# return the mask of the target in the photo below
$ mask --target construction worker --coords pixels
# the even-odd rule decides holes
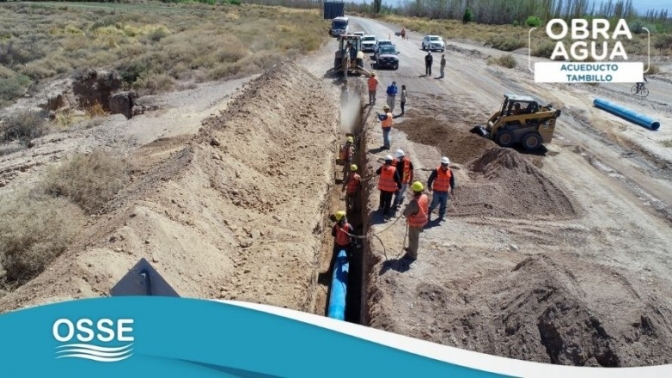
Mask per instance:
[[[414,176],[413,173],[414,168],[412,162],[405,155],[404,150],[398,149],[395,154],[396,158],[394,159],[393,164],[395,166],[401,177],[401,186],[394,199],[393,204],[393,209],[399,207],[403,202],[404,198],[404,194],[407,188],[412,181]]]
[[[332,256],[328,272],[332,272],[338,255],[341,250],[344,250],[350,260],[355,242],[355,232],[354,228],[347,220],[345,211],[337,211],[334,215],[336,222],[332,229],[332,236],[335,238]]]
[[[376,174],[379,175],[378,188],[380,191],[380,199],[379,210],[383,210],[383,216],[388,218],[393,196],[401,187],[401,181],[399,173],[393,163],[393,158],[390,154],[385,157],[385,164],[376,170]]]
[[[390,111],[393,112],[394,110],[396,100],[396,96],[398,92],[398,88],[395,81],[394,80],[390,86],[389,85],[386,92],[387,94],[387,104],[390,108]]]
[[[390,144],[389,135],[391,131],[393,124],[394,117],[389,106],[386,103],[383,107],[385,114],[377,113],[378,118],[381,122],[381,126],[383,134],[383,146],[380,148],[390,150]]]
[[[367,82],[368,87],[369,99],[369,104],[375,104],[376,98],[377,88],[379,83],[375,73],[371,73],[371,74]]]
[[[417,254],[419,246],[419,235],[429,220],[429,212],[428,207],[429,201],[427,196],[423,192],[424,188],[421,182],[415,181],[411,186],[413,193],[413,200],[405,207],[403,214],[406,218],[408,225],[408,231],[409,247],[405,249],[407,253],[404,257],[404,259],[413,261],[417,259]]]
[[[444,78],[445,69],[446,63],[445,54],[442,54],[441,60],[440,63],[440,78]]]
[[[340,156],[339,157],[343,165],[343,181],[345,181],[348,171],[347,171],[351,164],[354,159],[355,150],[354,145],[354,136],[348,136],[346,142],[346,143],[343,147],[340,152]]]
[[[440,204],[438,221],[443,222],[449,197],[448,191],[450,195],[454,195],[455,181],[455,177],[449,167],[450,162],[449,158],[445,156],[441,158],[441,165],[432,171],[428,180],[428,188],[430,192],[433,192],[433,196],[428,215],[428,221],[431,217],[431,214],[436,207]]]
[[[402,40],[405,40],[406,38],[406,33],[405,28],[402,28],[401,32],[400,33]]]
[[[353,163],[350,167],[350,171],[347,176],[343,183],[342,191],[346,192],[346,208],[350,211],[359,211],[358,201],[361,184],[361,176],[357,173],[358,167]]]
[[[428,51],[427,55],[425,57],[426,76],[430,76],[432,75],[431,71],[431,67],[433,62],[433,58],[431,54],[431,51]]]

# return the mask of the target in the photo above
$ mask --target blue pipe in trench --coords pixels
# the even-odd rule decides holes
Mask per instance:
[[[338,255],[335,263],[332,278],[331,290],[328,309],[328,317],[340,320],[345,320],[346,295],[347,291],[347,283],[349,268],[349,262],[345,251],[341,250]]]
[[[594,106],[598,108],[609,112],[636,124],[652,130],[658,130],[660,126],[660,123],[652,118],[638,113],[630,109],[618,105],[603,99],[595,98],[593,102]]]

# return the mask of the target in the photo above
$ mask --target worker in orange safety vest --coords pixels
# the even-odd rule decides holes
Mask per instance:
[[[343,165],[343,181],[345,181],[348,173],[348,169],[352,163],[354,159],[355,150],[354,143],[354,136],[348,136],[345,144],[342,148],[340,152],[340,156],[339,157]]]
[[[381,124],[383,135],[383,146],[380,148],[390,150],[390,144],[389,135],[391,131],[393,124],[393,120],[394,118],[389,105],[386,104],[382,107],[386,114],[377,113],[378,118],[381,122]]]
[[[449,193],[454,196],[455,178],[449,166],[450,162],[449,158],[445,156],[441,158],[441,164],[439,167],[432,171],[428,180],[428,188],[430,192],[433,192],[432,201],[429,208],[429,216],[431,219],[431,214],[436,207],[440,205],[438,221],[440,222],[444,220],[446,210],[449,197]]]
[[[369,97],[369,104],[375,104],[376,100],[376,98],[377,88],[379,83],[375,73],[371,73],[370,77],[368,78],[367,82]]]
[[[406,218],[408,225],[408,231],[409,247],[405,249],[407,253],[404,257],[404,259],[413,261],[417,259],[417,254],[419,246],[419,236],[425,226],[429,220],[429,201],[427,196],[423,192],[424,188],[421,182],[416,181],[412,184],[411,188],[413,192],[413,200],[408,204],[403,213]]]
[[[348,211],[359,211],[359,206],[358,202],[361,183],[361,176],[357,173],[358,167],[353,163],[350,167],[350,171],[347,176],[343,183],[342,191],[346,191],[346,207]]]
[[[396,208],[402,205],[404,198],[404,194],[409,185],[413,180],[414,176],[413,174],[414,168],[412,162],[405,155],[404,150],[398,149],[395,154],[396,157],[393,162],[393,165],[395,165],[397,170],[400,174],[401,178],[401,186],[393,201],[393,208],[397,209]]]
[[[401,187],[401,181],[399,173],[393,164],[393,158],[390,154],[385,157],[385,164],[376,170],[376,174],[379,175],[378,188],[380,191],[380,199],[379,210],[382,210],[384,218],[388,218],[393,196]]]
[[[334,215],[336,222],[332,229],[332,236],[335,238],[332,256],[328,272],[332,273],[337,257],[341,250],[345,251],[350,260],[355,242],[355,232],[354,228],[347,220],[345,211],[337,211]]]

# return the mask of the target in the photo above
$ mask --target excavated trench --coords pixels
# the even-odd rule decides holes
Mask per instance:
[[[324,290],[318,290],[315,309],[315,313],[328,316],[329,299],[333,272],[327,271],[332,254],[334,239],[331,235],[331,230],[334,223],[329,216],[340,210],[346,210],[344,193],[341,191],[343,174],[341,165],[335,165],[334,174],[334,182],[329,191],[323,233],[323,243],[318,263],[321,268],[318,279],[319,286]],[[358,324],[362,324],[366,307],[365,298],[366,298],[365,273],[371,265],[366,263],[368,251],[366,239],[358,239],[358,246],[353,254],[353,258],[349,263],[349,267],[346,298],[345,321]],[[364,106],[365,87],[361,81],[351,79],[348,84],[351,95],[357,96],[359,102],[354,116],[352,120],[353,125],[350,130],[355,136],[355,163],[360,169],[360,174],[364,180],[366,163],[366,139],[363,133],[366,108]],[[366,212],[369,193],[365,184],[359,194],[359,210],[347,214],[348,221],[353,225],[356,235],[365,235],[368,228]],[[344,143],[347,130],[341,130],[337,138],[337,145],[333,153],[338,154],[338,145]],[[342,103],[342,108],[346,105]]]

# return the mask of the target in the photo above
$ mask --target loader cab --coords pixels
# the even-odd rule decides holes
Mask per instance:
[[[500,116],[512,116],[524,114],[530,114],[538,112],[540,108],[538,101],[531,97],[527,96],[505,95],[503,104],[500,112]]]

